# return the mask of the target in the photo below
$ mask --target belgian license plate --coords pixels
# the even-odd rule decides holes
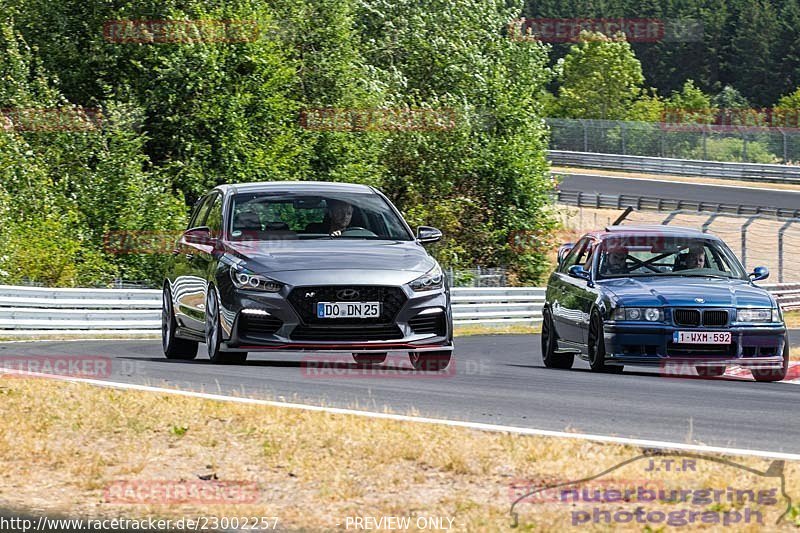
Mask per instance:
[[[674,332],[673,339],[675,343],[684,344],[716,344],[721,345],[726,344],[730,344],[732,337],[730,332],[714,332],[692,331],[679,331]]]
[[[317,318],[375,318],[380,317],[380,302],[317,302]]]

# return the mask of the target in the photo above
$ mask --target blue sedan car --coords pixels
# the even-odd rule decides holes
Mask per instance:
[[[690,229],[662,226],[610,226],[606,230],[587,234],[575,244],[563,245],[559,251],[559,267],[549,278],[543,314],[542,351],[545,366],[551,368],[572,368],[575,355],[588,361],[592,370],[599,372],[621,372],[625,365],[691,365],[701,377],[721,376],[729,364],[749,368],[757,381],[778,381],[786,376],[789,357],[788,335],[781,310],[772,294],[752,283],[769,277],[766,267],[757,267],[749,274],[724,242],[715,236]]]

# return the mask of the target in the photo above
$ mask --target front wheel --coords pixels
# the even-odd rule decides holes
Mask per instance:
[[[616,373],[620,373],[624,370],[622,365],[607,365],[605,361],[606,352],[603,331],[603,324],[599,314],[596,313],[591,316],[588,339],[589,362],[591,370],[595,372]]]
[[[191,360],[196,357],[198,349],[198,342],[197,342],[176,337],[177,323],[174,313],[171,294],[169,287],[166,283],[162,293],[162,349],[167,359],[182,360]]]
[[[543,363],[546,368],[569,369],[574,365],[574,354],[558,354],[555,352],[556,344],[556,334],[551,314],[549,310],[545,309],[543,313],[543,319],[541,337],[541,347]]]
[[[221,350],[221,326],[219,312],[219,299],[215,287],[209,284],[208,288],[206,302],[206,342],[209,358],[213,363],[222,364],[232,364],[241,363],[245,361],[247,357],[247,352],[229,352]]]
[[[787,338],[785,342],[785,346],[783,356],[783,363],[782,367],[774,369],[751,369],[751,372],[755,380],[759,382],[769,382],[784,380],[788,372],[789,358],[789,343]]]
[[[450,364],[452,353],[451,351],[432,351],[430,352],[409,352],[409,358],[412,365],[416,370],[429,371],[438,371],[447,368]]]

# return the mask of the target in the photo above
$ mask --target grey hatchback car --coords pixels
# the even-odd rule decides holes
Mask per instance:
[[[370,186],[325,182],[270,182],[218,186],[197,201],[186,230],[175,245],[163,286],[162,339],[164,354],[171,359],[195,359],[199,343],[206,343],[210,359],[216,363],[243,363],[249,352],[286,351],[350,352],[358,364],[382,364],[389,351],[407,351],[414,369],[436,371],[448,367],[453,351],[452,317],[449,288],[443,270],[422,245],[440,240],[441,231],[423,225],[414,234],[399,212],[383,194]]]

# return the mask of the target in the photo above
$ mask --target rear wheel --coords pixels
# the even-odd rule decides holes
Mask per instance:
[[[206,304],[206,344],[210,360],[214,363],[221,364],[232,364],[241,363],[245,361],[247,357],[247,352],[229,352],[221,350],[221,326],[219,314],[219,301],[216,289],[213,285],[209,285],[207,293]]]
[[[368,366],[380,364],[386,360],[387,354],[386,352],[379,352],[377,353],[353,353],[352,355],[355,362],[359,365],[364,366]]]
[[[166,358],[180,360],[191,360],[196,357],[198,349],[198,342],[179,338],[174,335],[177,329],[177,323],[174,313],[171,294],[168,284],[165,284],[162,294],[162,348]]]
[[[574,358],[574,354],[557,354],[555,351],[557,341],[556,334],[550,311],[545,309],[543,313],[543,319],[541,337],[541,349],[544,366],[548,368],[569,369],[573,366]]]
[[[722,366],[696,366],[696,370],[699,377],[717,377],[721,376],[725,373],[726,367]]]
[[[607,365],[605,361],[606,354],[602,320],[598,314],[594,313],[590,321],[588,340],[589,361],[591,370],[595,372],[616,373],[621,373],[624,367],[621,365]]]
[[[752,369],[751,372],[755,380],[761,382],[781,381],[785,378],[788,371],[789,357],[789,343],[788,338],[786,338],[783,356],[783,363],[782,367],[774,369]]]
[[[430,352],[409,352],[409,358],[412,365],[416,370],[431,371],[437,371],[445,369],[449,366],[452,354],[452,351],[432,351]]]

